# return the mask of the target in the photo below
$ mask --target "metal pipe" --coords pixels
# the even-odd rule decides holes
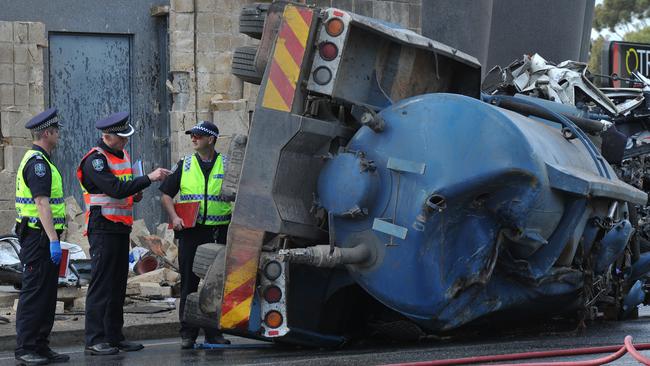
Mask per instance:
[[[330,268],[338,265],[355,264],[361,264],[367,261],[371,258],[371,252],[366,245],[361,244],[352,248],[345,248],[335,247],[330,255],[330,245],[319,245],[305,248],[281,249],[279,253],[285,261],[296,263],[308,264],[313,266]]]
[[[493,96],[483,95],[483,100],[489,103],[498,105],[500,107],[520,113],[528,115],[533,115],[545,119],[559,122],[556,117],[545,108],[531,103],[527,103],[520,101],[513,97],[507,98],[503,96]],[[599,134],[607,129],[610,125],[603,122],[575,116],[565,113],[559,113],[573,122],[577,126],[584,131],[591,134]]]

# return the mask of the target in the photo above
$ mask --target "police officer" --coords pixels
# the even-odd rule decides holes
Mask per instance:
[[[138,201],[143,197],[141,191],[153,182],[162,180],[170,171],[159,168],[145,176],[133,178],[130,156],[124,149],[134,130],[128,121],[129,113],[121,112],[96,122],[96,128],[102,131],[102,137],[98,142],[82,159],[77,170],[77,176],[82,186],[86,208],[86,227],[89,240],[92,269],[86,301],[86,316],[85,331],[86,353],[93,355],[108,355],[123,351],[136,351],[144,348],[141,344],[125,341],[122,331],[123,321],[123,310],[128,272],[128,262],[133,203]]]
[[[16,232],[19,236],[21,248],[20,259],[23,266],[23,277],[16,318],[16,342],[15,357],[18,365],[38,365],[56,362],[67,362],[70,357],[50,350],[48,337],[52,329],[56,307],[59,265],[62,253],[59,238],[62,231],[66,228],[65,219],[65,208],[62,178],[56,166],[52,163],[50,155],[58,142],[60,125],[57,116],[57,109],[50,108],[31,119],[24,127],[30,130],[34,140],[31,149],[26,152],[17,171],[15,204],[17,213]]]
[[[179,309],[181,342],[181,349],[193,348],[200,329],[183,322],[183,314],[186,298],[191,293],[197,291],[199,279],[192,271],[193,263],[197,247],[202,244],[211,242],[226,243],[227,233],[232,208],[230,202],[223,202],[219,197],[224,173],[225,158],[214,149],[219,130],[213,123],[204,121],[185,132],[190,135],[195,154],[189,155],[179,161],[172,173],[163,183],[160,187],[162,194],[161,201],[170,218],[179,241],[179,264],[181,283],[181,296]],[[180,191],[179,202],[201,202],[196,226],[192,228],[184,228],[185,224],[175,211],[173,205],[173,197]],[[204,328],[206,343],[223,344],[230,344],[217,329]]]

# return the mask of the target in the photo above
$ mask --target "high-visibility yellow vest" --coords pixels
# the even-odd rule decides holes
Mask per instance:
[[[66,228],[65,217],[66,211],[62,179],[58,170],[43,153],[37,150],[28,150],[24,156],[19,166],[16,178],[16,193],[15,204],[17,215],[16,222],[21,222],[24,217],[28,218],[28,226],[35,229],[40,229],[38,210],[33,197],[31,191],[24,180],[22,172],[27,162],[34,156],[40,156],[49,164],[52,176],[50,197],[49,201],[52,213],[54,226],[56,230],[63,230]]]
[[[197,223],[205,225],[221,225],[228,224],[231,218],[232,206],[230,202],[225,202],[221,199],[220,194],[224,173],[224,168],[222,154],[218,156],[208,178],[208,183],[206,188],[204,175],[197,158],[195,154],[191,154],[183,159],[183,165],[181,173],[180,192],[180,202],[201,202]]]

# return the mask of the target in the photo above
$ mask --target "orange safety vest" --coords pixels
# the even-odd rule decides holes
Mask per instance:
[[[99,152],[106,157],[110,171],[120,180],[132,180],[132,167],[129,154],[123,149],[124,158],[122,159],[110,153],[99,147],[94,147],[83,157],[80,164],[77,169],[77,177],[82,188],[85,205],[85,226],[84,235],[87,235],[87,230],[91,206],[100,206],[102,215],[107,219],[113,222],[124,224],[131,227],[133,223],[133,196],[121,199],[113,198],[106,194],[93,194],[88,192],[83,185],[82,181],[83,177],[82,166],[83,161],[91,154],[95,152]]]

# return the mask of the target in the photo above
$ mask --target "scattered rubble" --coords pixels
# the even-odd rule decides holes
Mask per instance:
[[[152,313],[171,310],[175,309],[174,297],[178,297],[180,290],[180,276],[178,272],[178,250],[174,237],[174,233],[166,223],[158,225],[155,234],[151,233],[143,220],[136,220],[133,224],[131,236],[131,260],[137,262],[132,264],[126,291],[125,312],[138,313]],[[66,202],[66,215],[68,228],[62,235],[62,241],[80,246],[88,259],[90,258],[88,238],[84,236],[85,216],[81,208],[73,197],[67,197]],[[62,286],[57,289],[57,307],[56,314],[73,313],[84,313],[87,290],[86,282],[82,282],[82,286]],[[6,287],[0,289],[0,307],[9,308],[13,306],[14,313],[18,303],[19,291]],[[155,259],[154,265],[149,272],[139,274],[135,273],[136,268],[142,270],[143,266],[137,266],[138,261]]]

